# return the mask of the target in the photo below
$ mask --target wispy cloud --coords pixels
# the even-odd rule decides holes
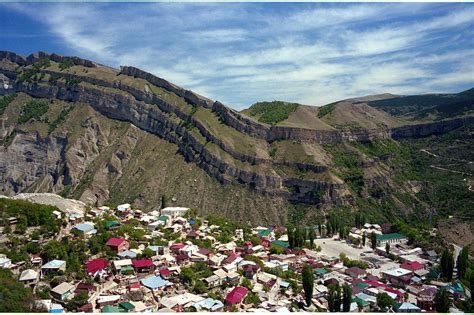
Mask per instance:
[[[57,37],[68,51],[113,66],[134,65],[210,97],[222,101],[235,108],[245,107],[256,101],[263,100],[281,99],[313,105],[321,105],[343,98],[387,92],[402,94],[460,90],[474,85],[474,51],[473,46],[474,6],[470,4],[324,4],[238,4],[114,4],[81,4],[10,4],[1,6],[12,12],[18,12],[46,26],[49,33]]]

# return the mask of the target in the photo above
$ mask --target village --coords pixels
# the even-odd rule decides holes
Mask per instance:
[[[323,226],[292,230],[279,227],[243,227],[217,216],[199,217],[196,210],[183,207],[168,207],[150,212],[133,209],[130,204],[122,204],[113,209],[107,206],[95,207],[82,214],[53,211],[51,219],[61,223],[59,232],[45,239],[34,237],[31,241],[43,250],[32,250],[27,260],[13,263],[8,255],[0,253],[0,268],[10,269],[24,286],[30,287],[39,298],[36,302],[39,310],[52,313],[69,312],[174,312],[192,311],[211,312],[231,311],[266,312],[280,311],[411,312],[436,312],[437,293],[443,291],[449,311],[459,311],[453,302],[470,298],[472,293],[459,280],[445,281],[438,266],[440,259],[435,251],[427,251],[411,246],[403,234],[393,231],[391,224],[382,225],[359,222],[359,226],[331,233]],[[12,216],[8,221],[8,229],[15,229],[18,219]],[[62,239],[73,249],[69,252],[59,247]]]

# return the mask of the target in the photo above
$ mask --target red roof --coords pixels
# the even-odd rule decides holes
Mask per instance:
[[[203,255],[207,256],[212,253],[209,249],[205,248],[200,248],[198,252],[199,253]]]
[[[183,244],[174,244],[170,246],[171,251],[172,250],[177,249],[181,249],[185,247],[185,245]]]
[[[371,280],[367,280],[363,282],[373,287],[385,287],[383,288],[387,287],[387,285],[378,281]]]
[[[171,272],[168,268],[164,268],[159,270],[160,275],[165,276],[167,276],[171,274]]]
[[[410,261],[406,263],[400,265],[401,268],[413,271],[417,270],[422,269],[425,267],[424,264],[420,263],[416,261]]]
[[[243,287],[235,287],[227,296],[225,300],[227,303],[232,304],[236,304],[241,303],[247,294],[248,292],[247,288]]]
[[[231,253],[230,255],[223,260],[223,264],[229,264],[236,260],[236,259],[240,256],[235,253]]]
[[[143,259],[139,260],[132,260],[132,264],[134,268],[141,268],[154,266],[153,261],[150,259]]]
[[[387,286],[384,290],[384,291],[396,294],[399,297],[404,297],[403,293],[402,293],[399,291],[395,289],[388,287]]]
[[[133,284],[132,284],[128,287],[131,289],[139,289],[141,288],[141,284],[138,282]]]
[[[112,246],[116,247],[121,245],[122,243],[126,241],[124,238],[120,237],[115,237],[117,238],[112,238],[107,241],[106,245],[108,246]]]
[[[105,269],[108,265],[108,263],[105,259],[99,258],[97,259],[93,259],[86,263],[86,269],[88,273],[94,273],[101,270]]]

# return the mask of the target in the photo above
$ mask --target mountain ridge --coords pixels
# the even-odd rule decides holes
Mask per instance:
[[[0,52],[0,71],[13,81],[12,88],[0,90],[4,94],[17,93],[38,99],[49,99],[53,103],[57,101],[66,102],[65,108],[74,107],[70,115],[78,115],[76,119],[84,119],[77,111],[77,104],[87,104],[89,118],[96,115],[91,110],[111,119],[127,123],[158,136],[177,147],[177,152],[186,162],[191,162],[220,183],[234,188],[240,186],[248,190],[263,194],[265,200],[275,198],[279,200],[272,208],[285,214],[290,203],[302,203],[320,208],[354,204],[352,188],[346,183],[357,179],[340,172],[334,162],[334,155],[324,146],[354,141],[369,142],[378,139],[389,141],[393,138],[417,137],[447,132],[473,122],[473,116],[423,124],[374,129],[346,126],[323,130],[263,124],[232,109],[219,102],[208,99],[134,67],[122,67],[118,70],[75,57],[66,57],[53,54],[39,53],[25,58],[10,52]],[[111,123],[100,117],[101,123],[86,119],[81,122],[85,131],[79,128],[70,133],[60,134],[56,131],[34,136],[31,131],[36,132],[41,124],[51,130],[51,123],[46,115],[57,121],[59,117],[51,113],[51,105],[45,114],[21,124],[9,110],[5,115],[11,126],[3,126],[3,142],[9,139],[10,144],[3,149],[4,162],[12,165],[12,150],[22,150],[18,143],[22,138],[25,146],[32,145],[40,150],[48,143],[56,142],[53,146],[58,146],[56,165],[62,166],[53,171],[53,184],[46,182],[40,184],[45,175],[38,177],[33,168],[29,176],[35,181],[27,185],[20,175],[5,170],[1,172],[6,180],[3,184],[3,191],[18,192],[27,189],[47,190],[57,186],[66,195],[72,193],[91,203],[117,198],[111,196],[111,187],[101,178],[104,189],[97,184],[93,173],[88,172],[88,168],[100,167],[97,172],[104,171],[107,177],[120,176],[121,166],[133,161],[139,164],[139,160],[118,158],[121,162],[117,166],[103,154],[99,144],[89,162],[80,156],[82,149],[71,150],[69,143],[89,137],[95,141],[114,142],[100,129]],[[356,164],[366,170],[375,169],[362,176],[363,181],[369,183],[386,182],[390,175],[379,161],[365,158],[360,154],[361,161]],[[152,201],[157,202],[157,198],[148,195],[136,197],[149,206]],[[77,160],[78,166],[66,161],[68,153]],[[124,147],[125,156],[134,156],[129,151],[134,145]],[[24,111],[26,104],[18,104]]]

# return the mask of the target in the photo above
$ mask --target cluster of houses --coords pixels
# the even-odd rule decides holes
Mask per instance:
[[[349,284],[352,289],[351,312],[370,311],[376,309],[378,293],[385,293],[396,302],[393,312],[410,312],[433,311],[433,298],[439,288],[446,288],[452,297],[464,298],[469,292],[459,283],[442,283],[433,267],[438,259],[435,252],[427,252],[408,246],[405,237],[398,233],[383,233],[382,226],[367,224],[361,229],[352,229],[350,237],[355,238],[362,233],[376,233],[378,249],[369,256],[363,257],[370,267],[364,270],[358,267],[345,267],[338,257],[328,256],[324,252],[307,249],[290,249],[286,234],[276,237],[275,228],[259,227],[251,229],[254,238],[259,238],[258,244],[246,241],[243,230],[236,230],[231,241],[224,243],[215,238],[221,227],[211,224],[206,220],[185,216],[189,209],[181,207],[170,207],[146,213],[132,208],[128,203],[113,209],[102,207],[93,209],[84,216],[68,217],[74,237],[89,238],[99,232],[93,219],[113,215],[115,219],[105,221],[107,230],[113,231],[133,218],[139,221],[147,240],[164,238],[166,230],[180,235],[176,240],[167,240],[161,245],[142,242],[131,249],[131,242],[125,237],[112,237],[104,243],[114,254],[114,258],[95,256],[84,262],[84,269],[93,281],[62,282],[50,288],[51,299],[39,301],[50,312],[63,312],[65,304],[80,293],[86,293],[88,297],[87,303],[74,310],[80,312],[144,312],[159,311],[176,312],[193,310],[210,312],[234,310],[247,311],[289,311],[304,300],[300,276],[304,264],[310,265],[314,269],[315,279],[312,303],[320,310],[328,310],[328,286],[332,284]],[[62,260],[43,261],[36,255],[31,255],[32,268],[17,270],[19,281],[33,288],[44,282],[48,275],[67,270],[67,262]],[[198,263],[204,264],[213,272],[202,279],[208,292],[199,294],[186,289],[180,278],[182,269]],[[400,263],[391,262],[391,268],[385,268],[388,259],[384,258],[386,242],[390,242],[393,253]],[[0,268],[11,268],[11,263],[6,255],[0,255]],[[212,244],[211,248],[198,246],[196,240],[208,241]],[[152,251],[152,255],[144,257],[143,253]],[[275,246],[279,251],[270,251]]]

